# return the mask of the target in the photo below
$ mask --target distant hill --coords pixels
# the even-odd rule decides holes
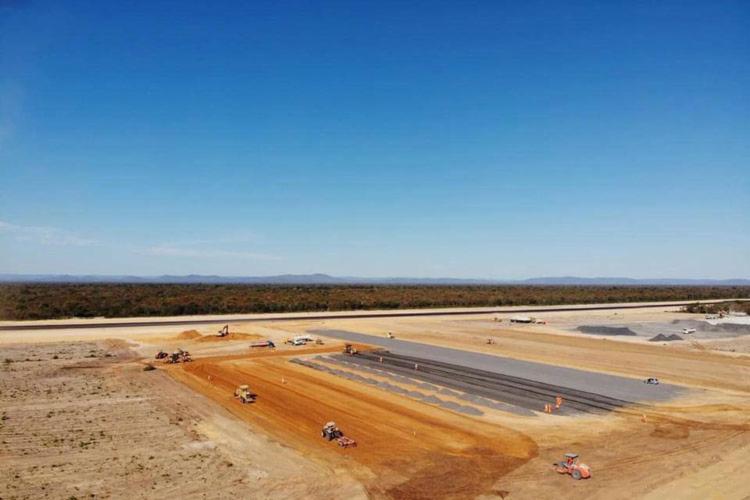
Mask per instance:
[[[125,275],[87,275],[17,274],[0,274],[0,283],[146,283],[169,284],[259,284],[300,285],[368,284],[375,285],[544,285],[633,286],[665,286],[669,285],[692,286],[750,286],[750,279],[643,279],[620,277],[597,277],[593,278],[573,277],[543,277],[520,280],[467,279],[459,278],[417,278],[403,277],[381,278],[353,277],[337,277],[324,274],[288,274],[269,276],[252,276],[184,275],[141,276]]]

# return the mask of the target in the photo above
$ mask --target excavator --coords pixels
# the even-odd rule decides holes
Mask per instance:
[[[217,336],[220,337],[225,337],[229,335],[229,327],[227,323],[220,331],[219,329]]]

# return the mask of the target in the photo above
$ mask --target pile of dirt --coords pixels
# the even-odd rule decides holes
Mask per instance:
[[[671,341],[680,341],[684,340],[683,338],[676,334],[669,335],[669,336],[663,334],[659,334],[649,339],[650,342]]]
[[[234,332],[230,332],[229,334],[223,337],[220,337],[216,335],[210,335],[202,336],[196,341],[201,342],[220,342],[230,340],[257,340],[262,338],[261,336],[253,334],[242,333]]]
[[[584,325],[577,328],[578,332],[595,335],[616,336],[633,336],[638,335],[634,331],[627,327],[617,327],[593,325],[591,326]]]
[[[177,335],[177,339],[182,340],[190,340],[201,337],[202,335],[196,330],[187,330]]]

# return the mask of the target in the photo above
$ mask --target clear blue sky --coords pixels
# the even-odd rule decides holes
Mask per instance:
[[[193,273],[235,275],[324,272],[337,275],[514,278],[551,275],[665,277],[750,277],[750,8],[746,1],[414,2],[40,2],[19,0],[0,3],[0,272],[131,274]]]

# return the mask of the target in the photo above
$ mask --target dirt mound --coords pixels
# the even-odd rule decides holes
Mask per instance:
[[[594,325],[592,326],[580,326],[576,329],[582,333],[597,335],[616,336],[633,336],[638,335],[634,331],[627,327],[615,327]]]
[[[263,338],[258,335],[254,334],[231,332],[229,334],[223,337],[220,337],[216,335],[210,335],[202,336],[196,341],[201,342],[221,342],[229,340],[255,340]]]
[[[182,340],[189,340],[201,337],[202,335],[196,330],[186,330],[188,331],[184,331],[177,335],[177,339]]]
[[[681,341],[684,339],[683,338],[676,334],[669,335],[669,336],[663,334],[659,334],[649,339],[650,342],[669,341]]]

